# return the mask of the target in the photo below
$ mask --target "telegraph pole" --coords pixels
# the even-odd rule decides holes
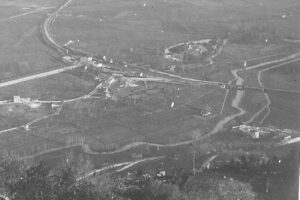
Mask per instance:
[[[195,161],[196,153],[195,148],[194,146],[193,159],[193,174],[194,176],[196,172],[195,165]]]
[[[300,200],[300,153],[299,155],[300,146],[298,143],[297,146],[297,157],[298,171],[298,200]]]

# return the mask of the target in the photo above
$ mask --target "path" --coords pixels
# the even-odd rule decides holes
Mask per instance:
[[[184,81],[194,82],[202,84],[209,84],[213,85],[224,84],[223,82],[213,81],[208,81],[196,79],[185,77],[169,73],[165,72],[152,69],[149,69],[150,72],[156,73],[172,77],[177,78]]]
[[[102,83],[101,83],[97,85],[90,93],[83,95],[82,96],[71,99],[59,101],[39,101],[35,103],[37,103],[41,102],[52,103],[62,103],[61,106],[55,113],[38,118],[31,121],[25,124],[15,127],[3,130],[0,130],[0,135],[2,134],[27,127],[29,129],[31,125],[45,119],[49,118],[53,116],[59,115],[61,111],[63,106],[65,103],[69,103],[74,102],[79,100],[92,98],[92,96],[102,85]],[[14,103],[10,103],[8,104],[12,104]]]
[[[192,143],[192,140],[187,140],[189,141],[185,141],[176,143],[163,144],[159,144],[146,142],[135,142],[124,146],[119,149],[114,151],[98,153],[98,154],[107,155],[118,153],[120,153],[122,152],[138,146],[145,145],[156,147],[174,147],[178,146],[187,145]]]
[[[220,116],[222,116],[226,101],[229,93],[229,89],[227,89],[225,94],[221,109],[220,114]],[[227,83],[231,85],[236,79],[235,75],[234,78],[229,81],[229,82]],[[231,67],[231,72],[232,70],[232,65]]]
[[[284,141],[278,144],[280,146],[287,145],[291,144],[298,143],[300,142],[300,137],[295,137],[297,138],[293,138],[286,141]]]
[[[30,155],[31,156],[25,156],[20,158],[19,160],[23,160],[32,159],[38,156],[40,156],[44,154],[51,153],[56,151],[60,151],[62,150],[71,148],[76,147],[80,147],[83,145],[76,144],[74,145],[69,145],[60,147],[54,148],[48,150],[42,151],[38,153]]]
[[[225,94],[221,109],[220,114],[220,116],[222,116],[226,101],[229,93],[229,89],[227,89]]]
[[[89,177],[92,176],[96,175],[98,173],[112,169],[124,166],[126,166],[122,168],[116,171],[116,172],[120,172],[125,170],[135,165],[143,162],[156,160],[159,159],[165,158],[165,156],[158,156],[156,157],[151,157],[138,160],[134,161],[129,161],[120,163],[112,164],[108,166],[106,166],[102,168],[94,170],[88,173],[87,174],[77,178],[76,181],[80,181]]]
[[[0,19],[0,22],[5,21],[12,19],[18,18],[24,16],[31,14],[32,14],[36,13],[41,12],[48,9],[52,8],[54,7],[42,7],[35,10],[31,11],[30,11],[16,15],[6,18],[2,19]]]
[[[274,64],[287,61],[298,58],[300,56],[300,52],[298,52],[283,58],[270,61],[262,63],[255,65],[254,65],[250,67],[245,68],[245,70],[249,70],[254,69],[268,65],[273,64]]]
[[[267,117],[270,113],[271,111],[269,105],[270,107],[271,102],[269,97],[267,93],[264,93],[264,95],[266,99],[267,102],[265,106],[263,107],[254,115],[247,121],[244,123],[248,124],[253,122],[263,111],[267,109],[267,112],[262,118],[259,122],[259,124],[262,124],[263,122]],[[300,58],[296,58],[296,59],[291,60],[275,65],[265,69],[259,70],[258,75],[258,82],[261,88],[264,88],[264,85],[262,81],[262,73],[263,73],[271,69],[272,69],[286,65],[291,63],[296,62],[300,60]],[[294,92],[298,92],[300,91],[296,91]],[[285,91],[284,89],[283,91]]]
[[[18,48],[25,40],[34,34],[37,29],[37,26],[33,26],[33,27],[28,30],[29,31],[24,32],[20,38],[13,46],[14,48]]]

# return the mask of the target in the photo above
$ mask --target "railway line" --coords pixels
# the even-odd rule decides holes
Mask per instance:
[[[58,15],[59,12],[69,4],[73,1],[71,0],[67,0],[61,5],[52,13],[47,17],[41,27],[41,29],[42,35],[47,44],[51,47],[55,49],[61,54],[66,54],[66,49],[64,49],[61,45],[56,42],[52,35],[50,30],[50,26],[55,20]]]

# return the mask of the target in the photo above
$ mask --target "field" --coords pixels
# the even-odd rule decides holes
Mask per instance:
[[[153,93],[150,98],[136,103],[129,99],[123,98],[123,103],[119,102],[118,103],[108,100],[88,100],[74,103],[64,106],[60,115],[54,117],[44,122],[37,124],[38,129],[35,132],[50,139],[54,139],[58,136],[53,133],[62,134],[59,140],[63,142],[68,137],[74,137],[78,134],[85,139],[86,143],[92,146],[98,146],[100,149],[110,144],[119,144],[120,146],[131,142],[135,139],[157,143],[169,143],[186,140],[191,138],[191,131],[198,128],[204,131],[207,131],[206,127],[215,124],[214,119],[202,119],[195,117],[198,113],[183,104],[190,102],[191,106],[200,109],[205,107],[207,100],[211,98],[211,95],[217,95],[205,88],[201,89],[197,88],[193,89],[193,94],[186,95],[184,91],[177,94],[171,91],[178,88],[170,87],[169,92],[164,94],[164,98],[155,97]],[[214,105],[213,110],[219,110],[217,103],[210,102],[210,105]],[[173,109],[169,108],[173,100],[176,104]],[[63,132],[68,129],[73,131],[67,134]],[[221,90],[218,95],[223,95]],[[184,97],[189,95],[189,98]]]
[[[282,128],[288,128],[293,129],[298,131],[300,130],[299,121],[300,112],[300,108],[299,104],[300,96],[299,94],[287,94],[283,92],[284,93],[271,93],[269,94],[271,102],[271,107],[270,105],[271,112],[264,122],[263,125],[271,125],[276,126]]]
[[[1,41],[0,66],[1,74],[0,79],[1,81],[22,76],[29,73],[29,74],[46,69],[50,69],[61,64],[51,57],[52,56],[56,55],[48,49],[41,41],[39,32],[40,24],[46,13],[50,11],[49,7],[57,5],[53,3],[52,5],[45,1],[2,1],[0,4],[1,10],[0,27],[2,31],[1,32],[0,43]],[[39,11],[32,14],[27,14],[25,13]],[[49,9],[42,9],[42,7],[46,7]],[[24,16],[18,16],[21,14],[25,14]]]
[[[259,110],[265,106],[267,102],[265,98],[264,93],[260,91],[246,91],[244,99],[242,102],[241,106],[247,110],[247,112],[246,114],[242,116],[242,121],[247,121],[251,119],[253,115],[255,115]]]
[[[250,87],[261,88],[258,76],[261,71],[261,83],[268,88],[299,91],[299,61],[268,70],[273,64],[251,70],[239,70],[237,75],[233,74],[233,69],[241,69],[245,60],[250,67],[260,63],[280,58],[299,51],[299,45],[287,43],[282,40],[287,37],[300,37],[300,6],[298,0],[288,0],[284,4],[279,0],[266,0],[262,3],[243,0],[216,1],[206,0],[146,0],[142,1],[130,0],[72,0],[70,4],[61,10],[50,28],[55,40],[62,45],[72,40],[71,47],[89,52],[93,55],[103,55],[129,64],[127,68],[116,63],[109,65],[120,70],[142,72],[149,76],[175,80],[176,84],[169,82],[143,81],[133,82],[136,86],[128,86],[127,77],[117,78],[108,73],[83,66],[74,70],[10,86],[0,88],[1,100],[10,99],[16,95],[33,99],[62,101],[86,95],[99,85],[92,98],[82,98],[69,102],[59,102],[64,105],[55,116],[48,103],[35,110],[23,104],[0,105],[0,130],[23,125],[32,120],[50,116],[32,124],[29,130],[21,129],[0,133],[0,150],[15,153],[21,157],[35,155],[35,160],[45,160],[55,166],[70,152],[80,159],[93,161],[93,168],[100,168],[110,164],[134,160],[132,154],[142,152],[144,157],[166,155],[164,159],[139,165],[132,169],[142,168],[143,170],[183,168],[190,172],[192,165],[193,146],[189,144],[160,148],[149,146],[136,147],[114,154],[101,155],[101,152],[113,151],[135,142],[146,142],[158,144],[175,144],[179,142],[192,141],[197,133],[202,136],[209,133],[207,139],[200,142],[197,151],[197,167],[201,166],[206,157],[212,153],[217,153],[220,161],[226,162],[233,157],[250,154],[262,156],[272,154],[274,141],[256,141],[232,132],[231,126],[245,123],[258,113],[257,117],[248,123],[257,126],[272,126],[291,129],[299,131],[299,94],[287,92],[245,90],[239,98],[238,91],[220,89],[220,83],[237,83],[233,79],[238,77],[244,80],[243,85]],[[60,62],[60,55],[46,44],[42,39],[40,31],[41,25],[49,13],[63,1],[4,1],[0,3],[0,83],[28,75],[64,67],[67,64]],[[217,39],[225,44],[204,63],[186,64],[165,59],[164,50],[168,47],[179,43],[203,39]],[[222,119],[240,112],[245,109],[245,114],[233,118],[215,133],[210,133]],[[187,79],[199,79],[209,82],[206,84],[195,84]],[[202,116],[205,109],[211,110],[210,116]],[[268,115],[268,102],[266,95],[270,98],[270,112]],[[177,66],[175,71],[170,70],[172,65]],[[31,14],[25,14],[30,11],[38,11]],[[147,69],[161,71],[156,73]],[[259,112],[265,105],[266,109]]]
[[[271,69],[267,71],[263,74],[263,84],[267,86],[266,87],[270,88],[274,88],[290,90],[294,90],[299,91],[300,89],[299,79],[300,75],[300,71],[299,67],[300,63],[299,61],[277,68]]]
[[[38,109],[36,108],[32,108],[28,105],[20,104],[9,104],[7,105],[1,105],[0,107],[1,119],[0,130],[2,130],[22,125],[31,121],[38,118],[43,117],[43,116],[51,113],[48,105],[40,105]]]

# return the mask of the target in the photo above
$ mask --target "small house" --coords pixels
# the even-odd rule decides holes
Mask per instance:
[[[13,96],[13,102],[16,103],[21,103],[21,97],[19,96]]]

